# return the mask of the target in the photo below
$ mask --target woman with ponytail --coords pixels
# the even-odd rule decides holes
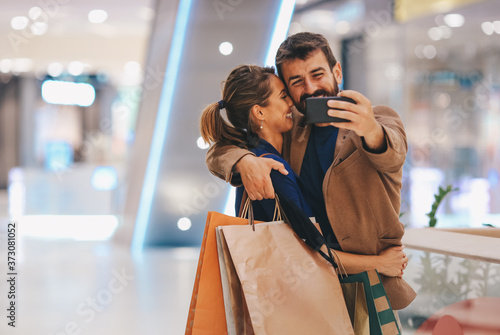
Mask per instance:
[[[257,156],[265,156],[273,159],[283,164],[289,175],[284,175],[278,171],[273,170],[270,175],[276,193],[285,195],[287,199],[303,211],[306,215],[311,216],[311,211],[304,199],[297,183],[297,177],[289,165],[282,157],[283,134],[290,130],[293,125],[292,113],[293,103],[287,93],[283,83],[274,73],[274,69],[252,65],[243,65],[234,69],[230,74],[224,84],[222,99],[218,102],[208,105],[202,113],[200,128],[201,134],[206,143],[220,145],[233,144],[250,150]],[[273,217],[275,202],[272,198],[253,202],[255,220],[271,221]],[[236,214],[239,212],[245,188],[241,186],[237,188],[236,201]],[[228,121],[220,114],[225,110]]]

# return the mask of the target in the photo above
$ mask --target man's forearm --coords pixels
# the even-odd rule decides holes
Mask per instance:
[[[208,168],[211,173],[235,186],[241,185],[241,179],[237,178],[233,180],[235,166],[240,159],[246,155],[254,155],[253,153],[245,149],[232,145],[221,146],[213,145],[208,151],[206,157],[206,163]]]

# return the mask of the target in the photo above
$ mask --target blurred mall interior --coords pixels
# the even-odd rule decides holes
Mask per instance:
[[[409,147],[403,174],[401,221],[407,228],[407,249],[411,259],[404,278],[419,292],[416,301],[399,313],[405,334],[430,334],[443,315],[453,315],[464,334],[500,334],[500,323],[494,312],[500,308],[500,192],[500,0],[209,0],[16,0],[1,0],[0,15],[0,277],[7,277],[8,226],[16,222],[17,319],[15,329],[7,324],[7,281],[0,283],[1,334],[183,334],[208,210],[234,215],[234,193],[229,185],[209,173],[204,162],[207,147],[199,135],[198,121],[203,107],[221,99],[221,84],[232,68],[242,63],[273,65],[276,48],[289,35],[303,31],[323,33],[343,68],[342,88],[356,90],[368,97],[373,105],[386,104],[397,111],[405,124]],[[437,210],[438,226],[430,231],[428,214],[440,187],[453,187]]]

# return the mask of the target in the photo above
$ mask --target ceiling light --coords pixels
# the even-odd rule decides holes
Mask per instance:
[[[68,71],[71,75],[75,76],[79,76],[80,75],[84,72],[85,66],[82,62],[76,61],[69,63],[68,67]]]
[[[199,148],[203,150],[204,149],[205,149],[209,148],[209,144],[207,143],[205,143],[204,139],[201,137],[199,137],[196,142],[198,147]]]
[[[28,72],[33,68],[33,64],[34,62],[32,59],[28,58],[17,58],[13,60],[12,72],[15,73],[19,73]]]
[[[48,80],[42,83],[41,92],[43,100],[51,104],[76,105],[86,107],[91,106],[95,99],[95,90],[92,85],[85,83],[77,83],[69,82]]]
[[[452,34],[452,30],[447,26],[443,25],[438,28],[440,29],[442,38],[445,39],[450,38]]]
[[[94,23],[102,23],[106,21],[108,17],[108,13],[106,11],[98,9],[97,9],[89,12],[88,17],[89,22]]]
[[[222,42],[219,46],[219,50],[221,54],[226,56],[231,54],[233,50],[233,45],[229,42]]]
[[[12,17],[11,24],[12,29],[17,30],[22,30],[26,28],[29,22],[29,20],[27,17],[23,16],[17,16],[13,18]]]
[[[190,219],[186,217],[183,217],[178,220],[177,225],[178,229],[179,229],[182,231],[186,231],[190,229],[192,225],[191,221]]]
[[[447,108],[450,104],[451,102],[451,98],[449,94],[445,92],[439,92],[434,95],[434,99],[437,106],[443,109]]]
[[[439,26],[445,24],[444,19],[444,15],[440,14],[435,17],[435,22],[437,26]]]
[[[440,28],[438,27],[433,27],[428,30],[428,35],[433,41],[437,41],[441,39],[442,37],[442,32]]]
[[[48,24],[44,22],[35,22],[30,26],[31,32],[35,35],[39,35],[37,36],[43,35],[47,32],[48,28]]]
[[[494,29],[494,31],[498,34],[500,34],[500,21],[494,21],[493,23]]]
[[[291,23],[288,32],[288,36],[290,36],[303,31],[303,29],[300,23],[296,21],[295,21]]]
[[[464,16],[460,14],[448,14],[444,16],[444,22],[450,27],[454,28],[461,27],[464,25],[464,20],[465,22]]]
[[[424,53],[423,52],[424,46],[422,45],[418,45],[415,49],[415,55],[420,59],[424,59],[425,57]]]
[[[60,76],[63,72],[64,68],[62,64],[57,62],[52,62],[54,63],[49,64],[47,68],[47,74],[48,74],[52,77],[56,77]]]
[[[494,33],[495,29],[494,24],[491,22],[484,22],[481,24],[481,28],[483,32],[487,35],[492,35]]]
[[[117,171],[114,167],[110,166],[99,166],[94,169],[91,178],[91,184],[93,188],[99,191],[108,191],[112,190],[116,188],[118,182]]]
[[[29,10],[28,15],[32,20],[36,20],[40,17],[42,13],[42,9],[39,7],[33,7]]]
[[[388,80],[393,80],[398,81],[403,79],[404,77],[404,71],[403,67],[399,64],[391,64],[386,67],[385,71],[385,75]]]
[[[437,51],[435,47],[432,45],[426,45],[423,49],[422,51],[424,55],[427,59],[433,59],[437,55]]]

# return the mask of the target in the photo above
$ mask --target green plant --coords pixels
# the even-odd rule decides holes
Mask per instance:
[[[453,189],[451,185],[448,185],[445,189],[440,186],[439,189],[438,193],[434,195],[435,200],[434,201],[432,205],[431,210],[430,212],[426,214],[429,218],[429,227],[435,227],[437,223],[437,220],[435,216],[438,208],[445,196],[449,193],[458,190],[458,188],[454,188]]]

